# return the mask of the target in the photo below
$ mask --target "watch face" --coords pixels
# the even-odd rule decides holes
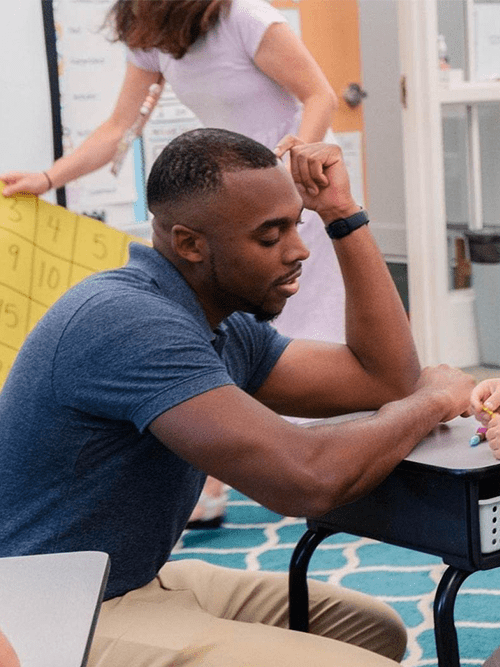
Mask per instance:
[[[333,239],[339,239],[344,237],[351,233],[351,232],[368,223],[369,219],[366,210],[361,210],[345,219],[339,219],[332,222],[326,228],[328,236]]]

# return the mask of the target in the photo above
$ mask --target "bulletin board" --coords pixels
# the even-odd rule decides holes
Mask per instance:
[[[145,241],[110,227],[95,219],[76,214],[63,207],[50,204],[32,195],[19,195],[7,198],[2,195],[3,185],[0,181],[0,388],[4,383],[15,357],[25,338],[45,312],[66,290],[92,273],[124,265],[128,259],[128,246],[132,240],[145,243]]]
[[[104,27],[106,16],[115,0],[40,0],[42,5],[47,59],[51,97],[54,150],[54,159],[70,153],[86,139],[110,114],[116,101],[125,74],[126,62],[124,45],[110,41],[111,32]],[[113,207],[120,207],[118,215],[127,225],[134,220],[140,222],[147,219],[144,175],[148,174],[154,161],[166,144],[181,133],[201,126],[200,121],[178,98],[167,83],[164,88],[162,96],[144,130],[141,138],[134,142],[117,177],[111,173],[109,164],[94,172],[70,182],[56,192],[58,203],[80,213],[97,217],[109,223]]]
[[[52,105],[54,148],[55,158],[70,153],[86,139],[110,114],[117,99],[125,71],[125,50],[123,44],[110,42],[108,31],[103,28],[107,13],[115,0],[42,0],[47,58]],[[132,148],[127,156],[120,174],[116,177],[111,173],[109,165],[70,182],[65,185],[66,204],[70,209],[83,214],[90,214],[115,205],[126,206],[131,223],[133,219],[133,205],[137,198],[134,153]]]

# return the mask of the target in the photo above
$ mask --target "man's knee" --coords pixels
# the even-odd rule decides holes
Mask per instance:
[[[393,608],[376,598],[341,587],[335,586],[312,580],[309,584],[309,626],[312,633],[358,646],[400,662],[405,653],[407,641],[406,629],[400,617]]]

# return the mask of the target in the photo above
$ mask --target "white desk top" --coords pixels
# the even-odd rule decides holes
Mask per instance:
[[[500,465],[500,460],[496,460],[487,443],[483,442],[472,448],[469,443],[477,428],[480,425],[474,417],[467,418],[457,417],[449,422],[439,425],[425,438],[421,441],[409,455],[406,460],[451,470],[473,470]],[[323,423],[336,423],[361,417],[371,416],[375,412],[359,412],[314,422],[311,426]]]
[[[476,447],[470,447],[470,440],[480,425],[474,417],[468,418],[457,417],[449,422],[438,425],[410,454],[406,460],[435,466],[452,470],[472,470],[500,465],[500,461],[495,458],[487,442],[482,442]]]
[[[0,627],[18,654],[22,667],[82,667],[92,625],[98,611],[102,590],[107,578],[108,555],[101,552],[76,552],[68,553],[0,558]]]

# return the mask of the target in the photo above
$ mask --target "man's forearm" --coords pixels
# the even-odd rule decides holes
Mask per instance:
[[[407,316],[402,303],[384,259],[369,230],[369,226],[364,225],[342,239],[333,241],[344,280],[346,297],[346,342],[366,371],[382,380],[394,389],[394,398],[401,398],[413,390],[420,373],[420,367]]]
[[[308,516],[320,515],[338,506],[349,503],[368,493],[385,479],[388,475],[439,422],[449,420],[467,411],[471,391],[474,385],[474,379],[458,370],[443,365],[424,369],[417,384],[416,391],[406,398],[386,404],[372,416],[329,424],[314,425],[306,429],[311,439],[307,442],[296,442],[289,436],[290,447],[295,448],[291,457],[294,464],[301,461],[300,452],[308,453],[305,475],[310,481],[307,488],[315,486],[306,500],[314,505],[307,507]],[[304,502],[305,498],[303,490],[290,495]]]
[[[316,510],[318,515],[338,506],[352,502],[368,493],[382,482],[391,472],[438,423],[443,417],[444,411],[437,393],[422,391],[417,391],[407,398],[387,404],[371,417],[324,426],[312,427],[323,442],[323,451],[316,461],[316,466],[322,470],[324,476],[328,469],[334,481],[324,494],[318,493],[316,501],[325,503]]]
[[[343,276],[346,295],[346,343],[366,373],[373,377],[386,399],[393,400],[409,394],[414,388],[420,369],[416,351],[404,309],[385,262],[367,226],[363,225],[342,238],[333,241]],[[289,151],[292,176],[306,208],[314,210],[320,215],[326,227],[341,218],[350,217],[360,210],[352,196],[348,173],[339,147],[326,144],[305,145],[295,137],[289,135],[281,140],[275,150],[280,157]]]

